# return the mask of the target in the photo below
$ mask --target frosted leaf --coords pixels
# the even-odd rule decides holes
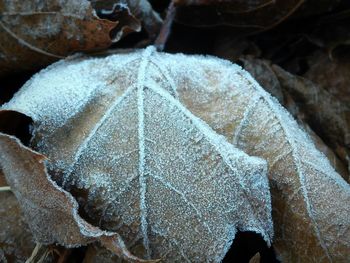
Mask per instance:
[[[317,150],[307,134],[301,129],[286,110],[281,107],[277,101],[261,88],[251,76],[239,67],[222,60],[207,59],[200,57],[183,57],[179,59],[171,55],[166,55],[164,66],[174,80],[180,100],[191,112],[205,121],[219,133],[223,135],[237,147],[252,155],[262,157],[268,161],[269,169],[269,178],[271,189],[275,237],[273,243],[278,256],[284,262],[348,262],[350,255],[350,187],[333,168],[325,156]],[[197,64],[192,71],[185,68]]]
[[[24,213],[25,218],[35,239],[42,244],[51,244],[56,242],[69,247],[79,246],[94,241],[99,241],[110,250],[121,257],[132,262],[151,262],[142,260],[130,254],[118,233],[103,231],[96,227],[89,224],[78,215],[78,204],[71,194],[65,191],[61,188],[48,176],[45,165],[46,157],[22,145],[17,138],[1,133],[0,134],[0,148],[2,153],[0,157],[0,161],[7,180],[11,186],[11,190],[14,192]]]
[[[266,162],[259,158],[249,156],[235,147],[182,105],[178,99],[177,84],[164,65],[168,59],[176,64],[183,59],[183,55],[169,56],[157,52],[151,47],[134,53],[114,55],[104,58],[76,58],[56,63],[32,78],[3,109],[19,111],[34,119],[34,130],[31,144],[33,148],[48,157],[47,166],[50,174],[57,183],[73,194],[78,201],[85,219],[100,228],[120,234],[130,251],[140,258],[162,259],[172,262],[220,262],[229,248],[238,230],[258,232],[270,245],[272,234],[272,221]],[[12,180],[11,186],[18,189],[17,198],[21,198],[21,187],[12,182],[14,176],[9,169],[4,173]],[[206,61],[213,67],[218,63],[211,59],[190,57],[196,62]],[[179,72],[177,79],[186,83],[188,79]],[[188,72],[195,70],[195,64],[188,64]],[[37,219],[30,218],[29,222],[38,222]],[[23,209],[29,211],[28,206],[24,204]],[[37,237],[42,229],[37,227]],[[49,223],[42,217],[41,222]],[[56,184],[56,189],[62,189]]]

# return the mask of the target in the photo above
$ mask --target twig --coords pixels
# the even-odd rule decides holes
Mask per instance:
[[[154,45],[157,49],[159,51],[163,51],[166,43],[170,34],[172,25],[175,17],[176,12],[176,8],[173,1],[171,1],[168,7],[167,14],[160,31],[154,43]]]

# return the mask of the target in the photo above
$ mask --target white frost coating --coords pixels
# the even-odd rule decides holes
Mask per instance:
[[[301,130],[291,116],[268,94],[253,80],[251,76],[236,65],[229,64],[225,61],[217,59],[206,60],[202,57],[188,57],[182,56],[182,60],[176,59],[170,55],[164,55],[168,57],[165,61],[177,86],[177,90],[180,95],[180,101],[196,115],[204,120],[219,133],[223,134],[248,153],[268,160],[270,171],[270,179],[273,184],[274,198],[279,202],[284,201],[278,208],[275,219],[279,234],[275,239],[275,244],[285,261],[302,260],[314,253],[313,259],[317,261],[323,257],[329,261],[343,261],[347,256],[342,251],[346,250],[350,251],[350,222],[348,216],[350,212],[350,187],[334,170],[325,156],[317,150],[306,133]],[[308,243],[303,240],[294,238],[309,235],[304,239],[313,240]],[[198,66],[191,69],[185,67],[196,63]],[[175,77],[181,75],[180,79]]]
[[[244,158],[245,153],[241,151],[229,144],[223,136],[219,135],[212,130],[207,124],[195,116],[189,111],[181,105],[179,101],[175,99],[162,89],[151,87],[150,89],[157,93],[170,102],[173,105],[178,107],[193,123],[203,135],[216,149],[221,155],[226,164],[239,175],[239,172],[235,166],[231,159],[233,155],[234,156],[240,158]],[[272,229],[266,232],[262,229],[248,229],[250,230],[261,234],[266,242],[270,245],[270,239],[272,239]],[[251,162],[255,162],[255,166],[261,166],[264,170],[262,171],[263,175],[267,173],[267,168],[262,165],[263,159],[251,157]],[[239,179],[239,183],[242,190],[245,191],[246,188],[243,182]],[[264,185],[268,185],[268,183],[264,177],[256,178],[256,179],[260,180],[264,180],[266,181],[260,184]],[[257,215],[255,225],[263,225],[258,216]],[[253,214],[255,212],[253,206],[250,206],[249,198],[247,204],[250,207]],[[267,198],[269,204],[271,201],[269,195]],[[211,232],[210,228],[208,232]],[[240,179],[240,177],[237,178]]]
[[[249,121],[250,115],[251,114],[253,109],[255,108],[261,97],[260,96],[256,96],[258,97],[252,98],[252,102],[250,102],[244,113],[243,117],[240,123],[237,128],[233,137],[233,145],[236,146],[239,138],[239,136],[243,128],[246,124],[247,121]]]
[[[306,189],[307,183],[305,177],[305,172],[302,166],[302,162],[307,163],[309,162],[300,159],[299,152],[296,140],[301,139],[298,136],[299,131],[293,134],[289,133],[293,129],[292,125],[297,126],[297,124],[290,114],[277,103],[271,99],[271,95],[266,92],[250,75],[250,74],[242,70],[242,75],[247,79],[252,82],[254,86],[257,91],[265,100],[274,112],[275,112],[281,126],[292,149],[292,154],[295,165],[297,169],[297,173],[300,179],[303,195],[306,205],[309,216],[313,223],[314,230],[322,247],[326,254],[327,258],[329,262],[333,262],[332,256],[330,254],[328,248],[324,242],[324,238],[321,233],[317,222],[314,215],[315,211],[312,204],[309,200],[307,187]],[[350,193],[350,188],[346,182],[338,175],[330,164],[326,157],[320,153],[320,159],[323,159],[328,165],[326,172],[335,183],[338,184]],[[310,144],[311,148],[310,151],[314,151],[316,150],[310,138],[305,134],[301,140],[307,144]],[[315,164],[309,163],[314,167],[315,167]],[[317,171],[320,167],[316,167]]]
[[[156,59],[158,58],[157,56],[152,58],[151,57],[151,62],[153,62],[164,75],[166,79],[166,81],[168,81],[174,94],[177,99],[178,97],[178,95],[176,89],[176,85],[173,79],[171,78],[167,69],[162,62],[161,59]]]
[[[85,213],[91,216],[90,220],[111,231],[118,231],[130,248],[143,246],[144,254],[137,249],[131,252],[140,253],[139,257],[165,258],[165,261],[220,262],[229,248],[238,229],[255,231],[263,236],[269,244],[273,235],[269,189],[266,162],[261,159],[249,156],[232,146],[225,137],[219,135],[205,122],[198,118],[179,101],[177,88],[180,82],[185,84],[189,81],[182,72],[187,71],[198,80],[198,86],[188,86],[187,89],[195,90],[203,85],[215,88],[222,82],[219,88],[225,90],[229,80],[224,78],[206,81],[204,77],[214,71],[225,70],[214,58],[190,57],[191,63],[180,70],[175,78],[167,64],[170,60],[175,66],[188,59],[183,55],[168,55],[156,53],[152,47],[142,51],[124,55],[115,55],[103,58],[81,60],[74,59],[55,64],[32,79],[6,108],[16,109],[34,118],[36,134],[33,140],[34,147],[48,156],[51,161],[50,170],[64,175],[67,189],[81,189],[88,195],[83,197]]]
[[[286,135],[286,139],[287,139],[292,148],[292,155],[296,165],[298,174],[301,182],[301,185],[308,213],[313,223],[314,230],[318,238],[321,245],[324,250],[329,261],[333,262],[328,250],[327,246],[325,245],[319,229],[317,223],[314,218],[312,206],[309,200],[308,195],[306,188],[306,183],[304,175],[304,172],[302,168],[301,163],[295,141],[295,137],[289,133],[289,128],[284,125],[286,125],[285,120],[282,116],[286,114],[291,118],[288,114],[290,114],[284,109],[278,106],[277,102],[272,102],[271,95],[261,88],[261,87],[249,74],[245,74],[246,78],[254,83],[257,90],[260,95],[264,98],[271,108],[275,113]]]
[[[141,222],[141,229],[143,237],[143,243],[147,254],[147,258],[150,258],[151,253],[149,245],[148,232],[147,211],[146,196],[146,187],[147,189],[145,174],[145,147],[144,124],[144,99],[143,94],[144,86],[146,75],[146,67],[149,62],[149,58],[154,50],[155,52],[155,47],[148,47],[144,52],[141,58],[141,62],[139,70],[137,76],[137,88],[138,120],[138,125],[139,147],[139,172],[140,194],[140,200]]]
[[[102,70],[99,66],[101,59],[85,59],[85,57],[71,58],[69,57],[65,60],[59,61],[44,69],[40,73],[35,75],[16,93],[11,101],[3,105],[1,109],[11,109],[20,111],[28,111],[33,120],[44,121],[54,126],[54,128],[61,126],[72,116],[74,116],[89,99],[90,95],[101,87],[108,85],[106,77],[137,58],[137,53],[131,56],[122,56],[122,59],[116,65],[112,55],[106,60],[107,64]],[[65,78],[63,80],[60,74],[64,74]],[[108,66],[113,62],[113,68]],[[50,113],[46,110],[50,106]],[[35,89],[31,88],[36,85]],[[44,81],[41,76],[44,76]]]
[[[69,168],[65,171],[64,177],[64,181],[63,186],[66,183],[70,176],[73,171],[75,165],[77,164],[80,157],[83,151],[86,150],[88,144],[93,137],[96,133],[99,128],[103,125],[113,112],[117,106],[121,103],[123,99],[129,95],[133,90],[133,87],[129,87],[122,96],[117,98],[105,113],[102,117],[96,124],[87,137],[81,143],[79,147],[74,155],[74,158],[72,163]]]
[[[293,153],[297,159],[298,162],[308,162],[305,160],[300,160],[299,156],[298,145],[297,141],[299,136],[303,138],[302,143],[309,144],[313,147],[309,150],[314,152],[314,154],[318,155],[323,162],[324,160],[324,165],[317,167],[323,169],[323,172],[328,173],[331,179],[333,179],[336,184],[338,184],[345,189],[350,190],[349,186],[344,179],[340,176],[336,172],[325,155],[321,152],[317,151],[312,141],[306,132],[303,132],[289,112],[280,105],[276,99],[272,98],[270,94],[265,91],[251,76],[247,71],[241,70],[242,75],[252,83],[256,89],[266,101],[274,112],[275,112],[282,126],[291,145],[293,149]],[[292,128],[297,129],[298,133],[291,134],[290,131]],[[289,126],[295,126],[293,127],[287,127]]]
[[[118,6],[119,8],[117,9],[122,10],[127,10],[129,14],[131,14],[129,9],[128,8],[127,4],[123,3],[114,3],[112,8],[110,10],[106,10],[104,9],[100,10],[101,14],[106,15],[114,14],[112,13],[115,11]]]

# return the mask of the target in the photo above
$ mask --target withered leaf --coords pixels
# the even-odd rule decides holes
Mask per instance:
[[[341,0],[324,0],[320,1],[310,0],[292,0],[288,1],[282,0],[259,0],[253,1],[237,0],[233,1],[227,0],[174,0],[174,2],[179,8],[177,17],[177,21],[188,25],[201,27],[224,26],[232,27],[237,34],[250,34],[260,32],[275,27],[293,15],[294,17],[307,16],[318,14],[330,11],[338,5]]]
[[[284,70],[276,65],[271,66],[282,85],[295,99],[302,107],[306,120],[314,130],[332,146],[345,163],[347,162],[346,158],[350,153],[350,108],[348,104],[343,102],[326,89],[305,78],[293,75]]]
[[[137,1],[132,0],[124,2],[117,0],[108,1],[108,0],[99,1],[97,7],[95,1],[68,0],[60,1],[56,0],[50,1],[33,0],[23,1],[17,1],[0,0],[0,7],[0,76],[10,73],[27,70],[34,70],[47,65],[58,59],[78,51],[94,51],[104,49],[110,46],[113,42],[117,41],[126,33],[141,30],[141,21],[134,16],[135,12],[140,19],[144,19],[148,28],[152,28],[152,34],[160,25],[160,18],[152,9],[147,0]],[[102,12],[104,19],[96,16]],[[109,14],[114,19],[107,19]]]
[[[350,70],[350,63],[347,59],[337,58],[331,59],[328,53],[319,51],[314,53],[308,60],[308,64],[309,70],[305,73],[304,77],[308,78],[316,84],[321,88],[327,90],[333,96],[344,104],[350,105],[350,91],[348,88],[350,85],[350,75],[348,74]]]
[[[118,234],[101,230],[91,225],[82,219],[77,213],[78,205],[74,198],[67,192],[60,188],[48,175],[46,169],[44,156],[26,147],[16,138],[12,136],[0,133],[1,164],[7,180],[16,196],[24,213],[26,220],[35,239],[41,243],[46,244],[59,243],[70,247],[79,246],[97,240],[118,255],[133,262],[144,262],[144,261],[130,254],[121,238]]]
[[[272,225],[269,188],[265,161],[255,157],[250,157],[235,147],[189,111],[179,102],[177,88],[163,63],[180,64],[186,57],[182,55],[169,55],[155,52],[152,46],[144,50],[128,54],[121,54],[98,59],[73,59],[57,63],[32,78],[10,102],[3,107],[2,114],[6,114],[6,110],[15,110],[33,118],[33,137],[31,143],[35,150],[49,158],[47,164],[50,175],[61,185],[75,196],[79,202],[85,219],[103,229],[120,233],[130,251],[141,258],[158,258],[173,262],[221,262],[231,244],[237,230],[258,232],[270,245],[272,234]],[[4,170],[10,184],[17,194],[17,199],[22,200],[23,193],[30,194],[21,203],[37,238],[61,242],[67,245],[81,242],[81,234],[75,229],[69,229],[82,220],[76,213],[76,207],[71,208],[74,219],[63,214],[72,221],[65,220],[54,208],[47,215],[44,208],[56,200],[46,197],[45,206],[40,205],[44,193],[33,190],[39,182],[46,184],[43,172],[45,167],[42,163],[40,168],[31,165],[17,174],[16,169],[26,158],[19,160],[8,148],[10,144],[22,149],[16,155],[29,151],[10,139],[8,135],[2,134],[0,138],[2,150],[7,153],[0,159],[1,165],[9,167]],[[215,59],[192,57],[186,68],[179,68],[175,79],[183,84],[190,83],[183,71],[196,69],[197,61],[214,67],[218,64]],[[66,198],[74,198],[45,176],[57,191],[64,192]],[[66,229],[62,230],[57,220],[61,220]],[[72,206],[68,204],[62,204],[60,210]],[[194,85],[187,88],[195,90],[201,85]],[[77,238],[70,240],[68,233]],[[37,203],[34,213],[32,203]],[[40,179],[36,174],[41,171]]]
[[[339,149],[346,147],[345,139],[346,141],[348,127],[350,123],[349,111],[344,103],[339,102],[340,98],[329,92],[341,92],[340,88],[333,84],[334,89],[327,89],[304,78],[296,76],[287,72],[278,66],[273,64],[267,60],[257,59],[247,56],[239,59],[243,63],[244,67],[258,82],[262,86],[282,104],[308,133],[318,149],[326,155],[337,172],[346,180],[350,183],[350,177],[346,160]],[[325,74],[319,71],[315,77],[324,80],[324,75],[330,75],[329,80],[323,86],[331,82],[331,76],[337,74],[334,72],[330,74],[329,69],[332,67],[328,67]],[[327,143],[333,146],[333,150],[329,148],[319,136],[309,127],[310,123],[321,134],[324,139],[327,139]],[[338,77],[340,86],[347,85],[344,82],[345,75],[342,79]],[[346,98],[345,90],[343,87],[342,98]],[[324,65],[326,63],[316,63]]]
[[[0,237],[0,261],[5,263],[10,262],[24,262],[30,255],[35,245],[33,238],[27,226],[22,217],[21,211],[18,202],[12,192],[8,191],[6,192],[0,192],[0,220],[1,224]]]
[[[191,58],[181,60],[181,63],[167,63],[171,76],[177,75],[180,68],[186,77],[187,82],[175,82],[181,101],[196,115],[205,121],[219,133],[224,135],[234,144],[249,154],[262,157],[268,161],[269,167],[269,178],[271,187],[275,236],[274,245],[278,255],[284,262],[347,262],[350,251],[350,187],[334,170],[325,156],[317,150],[305,132],[301,130],[289,114],[267,92],[263,90],[251,76],[237,66],[224,62],[217,62],[215,65],[198,61],[195,70],[187,70],[185,65],[190,64]],[[196,86],[196,89],[187,88]]]

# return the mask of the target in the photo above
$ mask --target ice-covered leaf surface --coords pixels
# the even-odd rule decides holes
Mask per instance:
[[[122,239],[118,234],[102,230],[88,223],[78,215],[78,205],[75,199],[67,192],[61,188],[48,176],[45,165],[46,157],[22,145],[17,138],[1,133],[0,134],[0,144],[1,154],[0,161],[7,180],[11,186],[11,190],[15,193],[31,231],[37,241],[44,244],[58,243],[70,247],[79,246],[94,241],[99,241],[106,247],[122,258],[129,260],[131,262],[146,262],[130,254],[125,245]],[[7,235],[6,229],[0,232],[6,237]]]
[[[325,156],[317,150],[306,133],[299,128],[297,124],[285,109],[253,80],[250,75],[243,71],[239,67],[223,61],[216,61],[183,56],[181,60],[168,55],[164,67],[169,69],[169,76],[174,78],[180,100],[191,112],[205,121],[219,133],[223,135],[236,146],[251,155],[262,157],[268,161],[273,210],[275,237],[273,243],[279,257],[285,262],[347,262],[350,256],[350,187],[334,170]],[[195,64],[197,65],[189,70],[186,66]],[[188,81],[177,79],[178,74]]]
[[[31,147],[48,157],[47,165],[49,173],[57,183],[56,190],[64,188],[73,194],[80,204],[80,211],[85,220],[103,229],[119,233],[132,253],[142,258],[160,258],[172,262],[220,262],[229,248],[237,230],[258,232],[270,244],[272,236],[272,221],[266,162],[259,158],[249,156],[235,147],[180,103],[176,83],[165,66],[169,59],[176,64],[185,58],[181,55],[170,56],[155,52],[152,47],[134,53],[114,55],[104,58],[76,58],[54,64],[31,79],[3,109],[19,111],[34,119]],[[28,215],[39,238],[42,234],[41,223],[49,224],[46,229],[54,229],[55,219],[46,222],[43,216],[39,217],[42,222]],[[8,169],[5,173],[12,187],[17,188],[17,197],[21,200],[22,182]],[[31,211],[31,198],[43,198],[34,194],[23,203],[23,210]],[[217,61],[209,58],[191,58],[199,62],[206,61],[216,69]],[[189,82],[181,70],[175,79],[185,84]],[[192,63],[185,67],[191,72],[196,67]],[[51,240],[62,238],[50,235]],[[2,158],[2,162],[9,162],[7,158]],[[15,165],[17,159],[13,158],[11,162]],[[198,86],[191,86],[195,91]]]

